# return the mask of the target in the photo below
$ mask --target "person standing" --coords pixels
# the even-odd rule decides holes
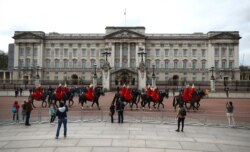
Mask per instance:
[[[52,102],[49,107],[49,113],[51,117],[50,122],[50,124],[54,124],[54,121],[56,117],[56,108],[55,101],[52,101]]]
[[[22,91],[23,91],[22,87],[19,88],[20,96],[22,96]]]
[[[13,121],[19,122],[19,111],[20,105],[19,107],[18,101],[15,101],[12,107],[13,117]]]
[[[232,101],[228,102],[227,101],[226,108],[227,112],[227,116],[229,127],[234,127],[235,125],[234,114],[233,116],[234,107]]]
[[[227,86],[225,89],[226,97],[229,98],[229,88]]]
[[[64,129],[64,138],[66,138],[67,134],[67,116],[68,108],[65,104],[64,106],[64,103],[60,103],[60,106],[57,110],[56,115],[58,118],[58,125],[55,139],[58,139],[60,131],[61,126],[63,123]]]
[[[23,122],[24,122],[26,118],[27,104],[26,99],[22,105],[22,118]]]
[[[181,131],[183,132],[184,130],[183,131],[184,127],[184,122],[186,114],[186,110],[183,106],[183,104],[180,104],[177,114],[176,118],[178,119],[178,124],[177,122],[178,126],[178,127],[176,131],[179,132],[180,130],[180,123],[182,123]]]
[[[114,103],[112,103],[109,109],[110,109],[110,113],[109,114],[111,118],[111,123],[115,122],[114,121],[113,117],[115,112],[115,107]]]
[[[125,105],[124,104],[122,100],[120,99],[119,99],[116,110],[118,111],[118,123],[123,123],[124,118],[123,113]]]
[[[31,125],[29,121],[30,120],[30,116],[31,112],[33,109],[31,101],[28,101],[27,104],[26,117],[25,125],[28,126],[30,126]]]

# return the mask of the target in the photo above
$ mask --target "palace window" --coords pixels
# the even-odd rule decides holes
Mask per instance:
[[[38,49],[35,47],[33,51],[34,58],[35,57],[37,57],[38,53]]]
[[[46,57],[50,57],[50,49],[46,49],[45,54]]]
[[[86,48],[82,49],[82,57],[86,57],[86,49],[84,49]]]
[[[183,69],[187,69],[187,64],[188,60],[183,60]]]
[[[234,62],[233,61],[229,61],[229,68],[232,69],[234,65]]]
[[[91,57],[95,57],[95,49],[91,49]]]
[[[73,49],[73,57],[76,58],[77,58],[77,49]]]
[[[222,67],[223,69],[226,68],[226,60],[222,60]]]
[[[75,58],[73,61],[73,68],[77,68],[77,60]]]
[[[195,57],[196,57],[196,49],[192,49],[192,56]]]
[[[222,48],[221,56],[224,57],[226,56],[226,48]]]
[[[234,56],[234,51],[231,47],[229,50],[229,56],[232,57]]]
[[[196,66],[197,62],[198,61],[194,60],[192,62],[192,69],[196,69]]]
[[[174,60],[174,69],[177,69],[178,67],[178,60]]]
[[[219,57],[219,49],[217,48],[215,48],[215,57]]]
[[[60,54],[59,49],[55,49],[55,57],[60,58]]]
[[[60,68],[60,64],[59,60],[55,60],[55,68]]]
[[[25,62],[25,67],[30,67],[30,59],[26,59]]]
[[[20,48],[19,51],[19,56],[24,56],[24,48]]]
[[[47,59],[45,62],[45,66],[46,68],[50,68],[50,60]]]
[[[68,57],[68,49],[64,49],[64,57]]]
[[[167,49],[165,49],[165,57],[168,57],[169,55],[169,50]]]
[[[31,54],[31,48],[30,47],[26,47],[26,56],[30,56]]]
[[[87,67],[86,64],[86,60],[82,60],[82,68],[86,68]]]
[[[202,51],[202,57],[206,57],[206,50],[204,49],[200,50]]]
[[[187,57],[187,49],[183,49],[183,57]]]
[[[219,67],[219,61],[217,60],[215,60],[215,69],[218,69]]]
[[[206,67],[206,61],[204,60],[202,60],[202,67],[200,68],[205,69]]]
[[[21,58],[21,60],[19,60],[19,67],[22,68],[24,66],[24,62]]]
[[[68,61],[69,60],[65,59],[63,65],[63,66],[65,69],[68,68]]]
[[[155,63],[156,61],[156,69],[159,69],[160,67],[160,60],[156,60]]]
[[[168,59],[167,61],[166,59],[164,62],[164,68],[167,69],[168,69],[169,63]]]
[[[156,57],[160,57],[160,49],[156,49]]]
[[[178,57],[178,49],[174,49],[174,57]]]

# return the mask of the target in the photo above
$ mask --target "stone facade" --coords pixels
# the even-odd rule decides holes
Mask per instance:
[[[239,79],[239,39],[241,38],[238,31],[212,31],[207,33],[179,34],[153,34],[145,33],[145,27],[106,27],[106,32],[98,34],[79,34],[45,33],[41,31],[15,31],[13,38],[15,39],[14,46],[14,62],[13,79],[16,80],[34,79],[38,72],[41,79],[46,81],[53,80],[64,81],[73,79],[78,82],[88,82],[92,81],[94,71],[93,66],[97,63],[97,75],[99,83],[102,81],[102,65],[105,63],[106,57],[102,53],[108,51],[111,55],[107,59],[111,67],[110,76],[111,74],[110,83],[113,85],[128,83],[136,86],[138,81],[138,68],[143,57],[137,54],[143,52],[147,53],[143,58],[143,63],[145,61],[147,82],[150,82],[153,71],[155,72],[157,83],[163,83],[168,80],[195,81],[209,81],[211,76],[211,67],[215,67],[213,73],[217,81]]]

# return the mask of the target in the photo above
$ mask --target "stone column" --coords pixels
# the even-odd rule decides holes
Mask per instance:
[[[15,43],[14,50],[14,68],[18,67],[19,65],[18,66],[19,62],[18,64],[19,58],[19,44]]]
[[[3,74],[3,78],[5,84],[6,76],[6,72],[4,70]]]
[[[109,62],[105,62],[102,68],[102,85],[104,90],[109,91],[110,91],[110,70],[111,68]]]
[[[122,43],[120,43],[120,69],[122,66],[122,51],[123,53],[122,48]]]
[[[155,88],[156,84],[156,76],[154,74],[152,77],[152,87]]]
[[[115,63],[115,43],[113,43],[113,45],[111,47],[111,57],[110,64],[111,62],[111,67],[114,67]]]
[[[139,60],[140,62],[138,54],[139,53],[138,50],[139,50],[138,43],[136,43],[135,50],[136,52],[135,57],[136,67],[139,67],[139,62],[140,64]]]
[[[130,66],[130,43],[128,43],[128,57],[127,61],[129,61],[127,63],[129,68]]]
[[[215,80],[210,80],[210,86],[211,92],[214,92],[215,90]]]
[[[97,85],[97,75],[94,75],[93,78],[93,83],[92,81],[93,85],[93,87],[94,89]]]
[[[146,78],[147,80],[146,73],[146,67],[144,63],[142,62],[141,62],[138,69],[139,69],[138,72],[138,89],[140,89],[141,90],[146,88]]]

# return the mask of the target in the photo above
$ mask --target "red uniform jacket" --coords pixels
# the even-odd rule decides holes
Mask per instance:
[[[42,96],[43,90],[41,87],[38,87],[38,89],[37,87],[35,91],[32,95],[32,97],[37,100],[40,100]]]
[[[191,88],[185,88],[183,93],[182,96],[184,100],[184,102],[190,101],[192,97],[191,94]]]
[[[131,91],[130,89],[126,88],[125,92],[124,97],[126,101],[131,101],[132,100],[132,96]]]
[[[152,92],[151,96],[153,101],[155,101],[153,102],[159,101],[160,97],[158,91],[158,89],[154,89]]]
[[[87,93],[84,94],[84,96],[86,99],[90,101],[94,100],[95,96],[94,92],[93,87],[90,87],[87,92]]]
[[[149,87],[148,86],[146,93],[147,96],[151,96],[152,92],[151,88]]]

